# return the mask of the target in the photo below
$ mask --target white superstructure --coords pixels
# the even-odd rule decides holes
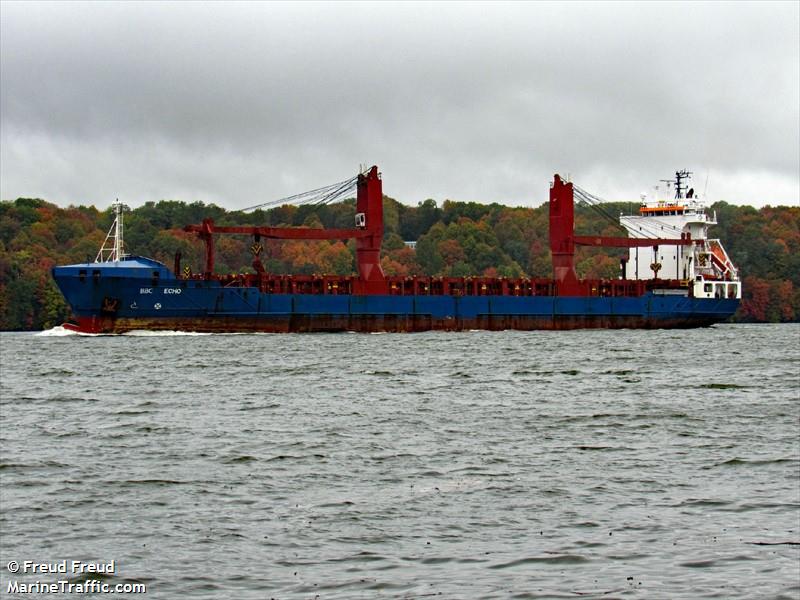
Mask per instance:
[[[678,171],[674,181],[667,181],[667,192],[675,185],[674,198],[649,200],[643,195],[638,215],[620,215],[620,222],[632,238],[692,239],[691,245],[666,245],[651,247],[631,248],[625,274],[627,279],[676,279],[686,281],[696,298],[741,298],[741,282],[736,269],[719,240],[708,238],[708,226],[716,224],[716,214],[710,216],[706,213],[704,204],[691,188],[686,192],[682,181],[692,174],[686,171]]]

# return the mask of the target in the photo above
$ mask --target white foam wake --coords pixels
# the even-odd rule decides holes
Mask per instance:
[[[94,335],[92,334],[85,334],[71,330],[59,325],[47,330],[44,330],[35,334],[36,336],[47,337],[61,337],[79,335]]]
[[[136,337],[160,337],[183,336],[192,336],[213,335],[209,333],[192,332],[173,330],[155,331],[147,330],[134,330],[121,335]],[[79,332],[64,327],[60,325],[37,333],[35,335],[43,337],[89,336],[99,336],[108,334],[99,334]]]
[[[123,335],[135,337],[161,337],[184,336],[199,336],[212,335],[211,333],[193,332],[174,330],[133,330],[123,334]]]

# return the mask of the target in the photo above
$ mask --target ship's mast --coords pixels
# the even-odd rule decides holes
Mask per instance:
[[[688,187],[682,183],[684,179],[687,179],[691,177],[692,173],[684,169],[675,173],[676,177],[676,192],[675,199],[684,199],[684,192]]]
[[[114,209],[115,218],[95,259],[94,263],[105,262],[117,262],[126,256],[124,250],[123,225],[123,213],[128,207],[117,200],[111,205]]]
[[[683,199],[687,196],[683,195],[688,186],[683,183],[683,181],[691,177],[692,173],[685,169],[680,171],[675,171],[675,180],[659,180],[662,182],[667,184],[667,190],[669,190],[673,183],[675,186],[675,199]]]

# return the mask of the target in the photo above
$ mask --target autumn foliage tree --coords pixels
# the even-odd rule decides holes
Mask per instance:
[[[385,234],[381,261],[386,274],[397,275],[548,277],[552,275],[548,239],[547,203],[537,208],[516,208],[493,204],[466,203],[447,200],[440,206],[430,198],[412,207],[384,197]],[[64,209],[40,199],[23,198],[0,202],[0,330],[31,330],[51,327],[67,319],[69,311],[49,272],[52,266],[93,260],[114,218],[111,210],[100,211],[93,207],[71,206]],[[744,298],[735,320],[757,322],[797,321],[800,316],[800,207],[739,207],[720,202],[710,207],[720,224],[711,230],[711,236],[720,238],[744,277]],[[211,216],[220,225],[252,225],[351,228],[354,222],[355,203],[352,199],[328,206],[286,206],[247,212],[227,210],[209,203],[172,201],[148,202],[126,214],[126,249],[132,253],[153,257],[171,267],[176,250],[182,254],[182,265],[200,273],[204,267],[204,246],[197,236],[183,231],[184,226]],[[269,272],[280,274],[356,274],[355,241],[262,240],[262,261]],[[217,242],[217,271],[222,273],[252,271],[251,239],[244,236],[220,236]],[[613,278],[619,275],[619,259],[624,250],[592,248],[578,250],[575,263],[580,277]],[[618,227],[586,207],[576,206],[576,231],[580,234],[622,235]],[[609,204],[607,214],[628,210],[628,204]],[[404,242],[417,242],[414,250]]]

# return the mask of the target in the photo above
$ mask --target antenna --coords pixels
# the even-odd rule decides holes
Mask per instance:
[[[683,182],[683,180],[690,178],[693,173],[685,169],[680,171],[675,171],[675,180],[659,180],[666,183],[668,191],[671,184],[675,183],[675,199],[680,199],[684,198],[684,191],[688,188]]]
[[[683,193],[687,186],[682,184],[683,179],[689,179],[693,173],[688,171],[684,169],[675,173],[676,177],[676,191],[675,198],[678,199],[685,198]]]
[[[666,196],[668,197],[671,185],[674,183],[674,180],[659,180],[662,182],[666,184]]]

